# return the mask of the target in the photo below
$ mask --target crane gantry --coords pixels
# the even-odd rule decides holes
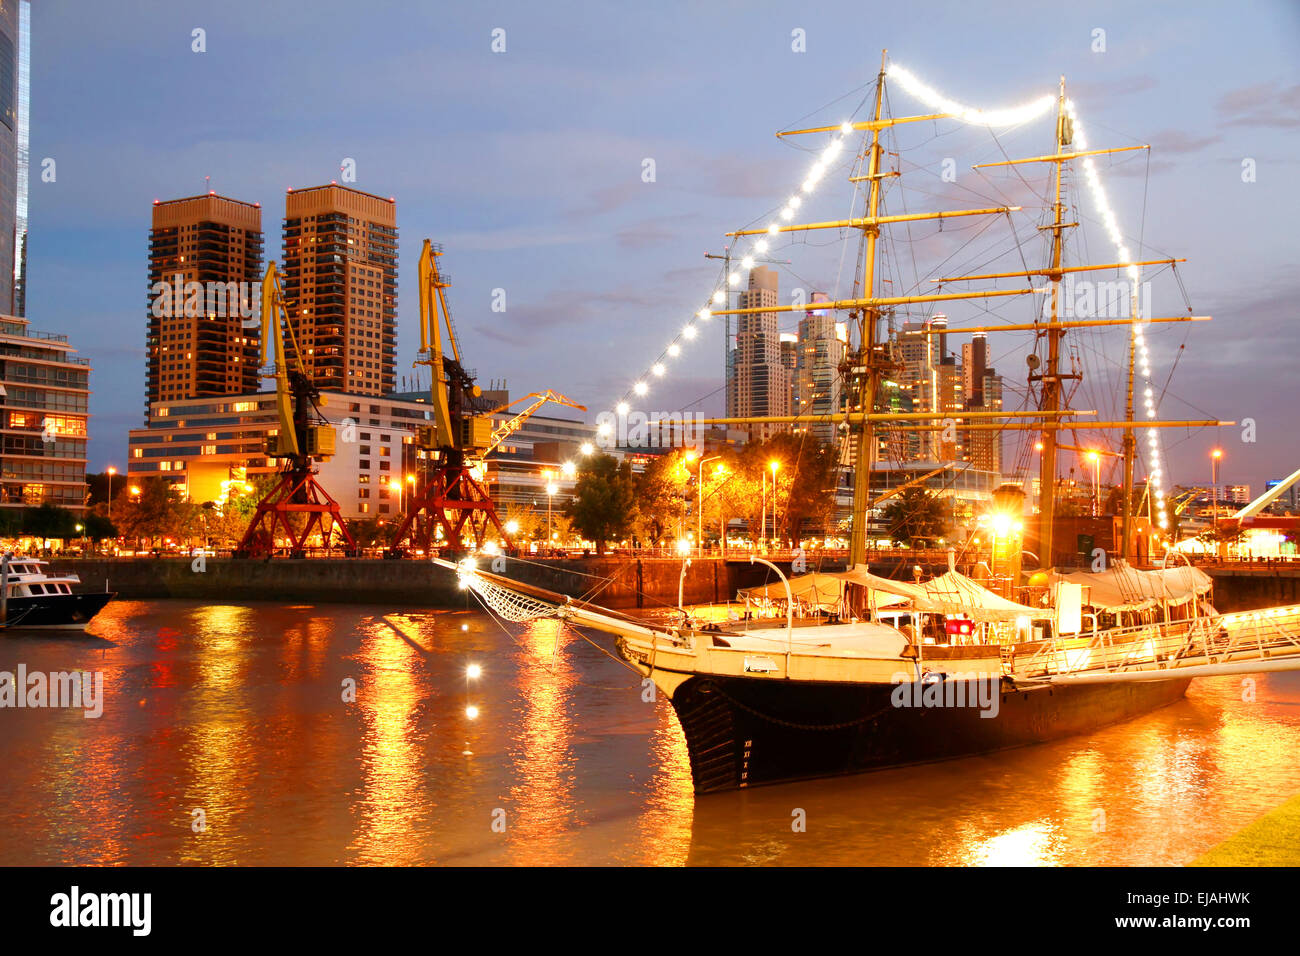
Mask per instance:
[[[494,416],[506,411],[524,399],[493,409],[486,403],[472,373],[465,369],[446,296],[449,283],[438,268],[441,247],[425,239],[419,261],[419,302],[420,356],[415,365],[426,365],[431,369],[430,402],[433,407],[432,423],[416,427],[415,445],[430,464],[422,484],[411,495],[410,502],[394,536],[390,555],[399,556],[409,549],[431,552],[440,533],[443,547],[455,550],[470,540],[475,548],[483,548],[489,529],[495,529],[507,544],[509,539],[483,481],[483,458],[519,429],[525,420],[548,401],[586,410],[556,392],[533,393],[524,398],[534,399],[526,409],[494,428]]]
[[[321,547],[331,550],[336,533],[346,554],[355,555],[356,544],[340,515],[340,507],[316,479],[315,461],[325,461],[335,453],[335,428],[319,413],[320,393],[304,365],[286,310],[276,263],[270,262],[264,277],[261,294],[261,364],[268,366],[268,346],[274,346],[272,373],[275,382],[279,429],[267,439],[267,456],[282,461],[277,481],[257,505],[254,516],[236,550],[236,558],[275,553],[277,532],[288,538],[290,557],[303,557],[313,534],[319,534]],[[284,335],[287,330],[292,348],[286,353]]]

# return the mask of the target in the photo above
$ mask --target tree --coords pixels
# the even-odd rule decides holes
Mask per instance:
[[[86,537],[93,541],[116,538],[118,534],[116,527],[101,510],[97,507],[87,512],[84,523]]]
[[[676,532],[684,511],[684,500],[692,473],[685,450],[679,450],[652,460],[634,480],[636,513],[634,523],[636,534],[650,544],[658,542],[672,531]]]
[[[119,525],[124,537],[151,542],[173,534],[173,522],[177,513],[176,507],[179,503],[172,493],[170,483],[155,479],[142,481],[140,494],[121,498],[115,502]]]
[[[755,448],[757,460],[753,464],[767,469],[768,515],[775,515],[779,530],[775,536],[798,540],[806,530],[817,529],[824,531],[833,519],[835,507],[835,487],[838,468],[838,455],[834,446],[820,442],[811,432],[803,431],[797,433],[781,432]],[[774,479],[770,468],[771,462],[777,462],[779,466]]]
[[[885,504],[882,514],[891,538],[913,546],[919,541],[931,541],[946,537],[948,532],[944,503],[936,496],[921,486],[911,486]]]
[[[391,539],[394,528],[387,522],[375,515],[371,515],[366,517],[347,521],[347,526],[359,548],[366,548],[387,546]]]
[[[623,538],[631,528],[635,505],[634,483],[629,462],[620,463],[610,455],[589,456],[580,468],[573,496],[565,510],[575,530],[585,538],[594,541],[598,554],[604,554],[609,540]]]
[[[72,538],[78,535],[75,529],[77,520],[71,511],[47,502],[34,509],[26,509],[23,514],[21,528],[22,532],[39,538]]]

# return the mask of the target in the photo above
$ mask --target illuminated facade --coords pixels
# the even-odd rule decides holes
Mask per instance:
[[[246,393],[257,390],[260,332],[254,321],[245,329],[245,320],[257,315],[256,295],[261,281],[263,242],[259,205],[211,194],[153,203],[150,238],[148,318],[146,352],[146,414],[153,403]]]
[[[0,455],[0,508],[22,508],[49,503],[76,511],[84,510],[90,362],[77,356],[65,336],[31,331],[27,319],[0,315]]]
[[[335,184],[292,190],[287,194],[283,234],[284,292],[298,347],[303,350],[306,367],[318,387],[356,395],[388,395],[395,389],[397,278],[397,233],[394,201]]]

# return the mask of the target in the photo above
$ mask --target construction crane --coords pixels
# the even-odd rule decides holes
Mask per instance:
[[[501,424],[493,432],[488,446],[484,453],[489,454],[523,426],[524,422],[536,412],[540,407],[548,402],[563,405],[583,411],[587,410],[585,406],[577,403],[558,393],[548,389],[544,392],[530,394],[493,410],[490,414],[494,416],[506,412],[519,403],[529,399],[534,399],[526,408]]]
[[[341,519],[339,505],[316,480],[314,462],[326,460],[335,453],[335,428],[319,413],[320,393],[306,370],[286,310],[275,261],[269,262],[261,291],[261,364],[268,365],[268,346],[275,346],[271,372],[276,383],[277,431],[267,439],[266,455],[282,462],[278,480],[257,505],[253,518],[235,552],[236,558],[273,553],[278,530],[290,541],[289,556],[302,558],[313,534],[319,534],[322,547],[332,549],[336,533],[346,554],[355,556],[357,549],[354,539]],[[291,349],[286,353],[283,331],[288,330]]]
[[[1288,515],[1271,515],[1263,513],[1265,509],[1300,481],[1300,468],[1229,517],[1220,519],[1219,526],[1230,531],[1244,531],[1252,528],[1292,532],[1300,532],[1300,516]]]
[[[442,536],[442,547],[457,550],[469,538],[479,550],[484,546],[489,529],[495,528],[504,543],[509,540],[483,482],[485,456],[518,430],[531,414],[548,401],[582,409],[581,405],[551,391],[525,396],[534,400],[527,409],[493,429],[494,415],[508,410],[524,398],[496,409],[487,408],[472,374],[464,368],[446,295],[449,283],[437,264],[442,248],[425,239],[419,262],[420,358],[415,364],[431,368],[430,401],[433,407],[433,423],[416,428],[416,445],[431,465],[423,485],[412,492],[408,509],[397,529],[389,556],[401,556],[408,548],[428,553]]]
[[[938,468],[886,490],[871,502],[872,508],[910,488],[923,483],[929,479],[958,466],[951,464],[946,464]],[[963,468],[968,466],[962,464]]]
[[[1207,489],[1196,487],[1186,489],[1176,495],[1171,496],[1169,500],[1173,503],[1173,512],[1175,516],[1181,515],[1195,499],[1202,495],[1210,496],[1213,493]]]

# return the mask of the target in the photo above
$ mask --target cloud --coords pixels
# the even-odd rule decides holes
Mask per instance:
[[[1300,85],[1284,86],[1276,81],[1255,84],[1230,91],[1222,96],[1216,105],[1222,125],[1231,126],[1282,128],[1300,128]]]
[[[1152,150],[1157,154],[1184,154],[1198,151],[1208,146],[1222,141],[1224,137],[1219,134],[1199,136],[1190,135],[1183,131],[1175,129],[1166,129],[1155,134],[1151,139]]]
[[[655,217],[641,221],[619,231],[615,237],[620,247],[631,249],[641,249],[649,246],[668,243],[677,244],[683,243],[687,237],[686,224],[703,222],[705,217],[690,212],[676,215]]]

